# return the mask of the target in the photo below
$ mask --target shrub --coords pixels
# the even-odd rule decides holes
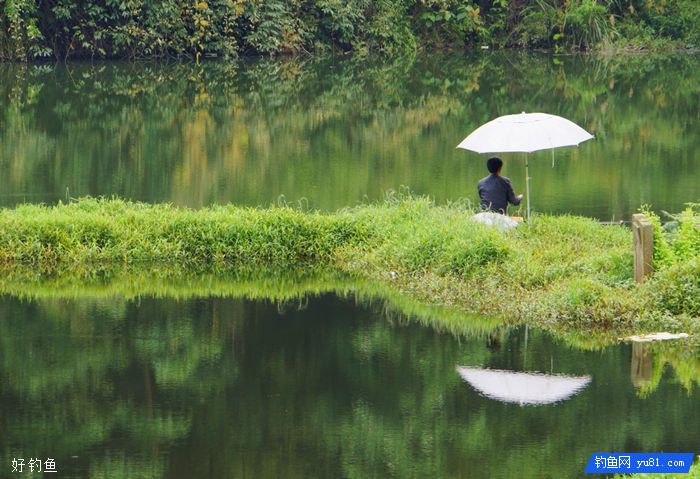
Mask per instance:
[[[692,203],[679,215],[669,215],[672,221],[662,226],[660,217],[647,206],[642,207],[641,211],[651,220],[654,230],[654,246],[653,259],[655,268],[660,269],[681,262],[693,259],[700,255],[700,211],[697,204]]]
[[[606,7],[598,3],[594,0],[583,0],[579,2],[570,2],[565,15],[566,31],[571,37],[571,44],[579,48],[589,48],[601,42],[612,40],[617,34],[617,33],[609,18],[609,13]]]
[[[522,19],[515,27],[515,33],[518,39],[518,44],[525,46],[532,46],[536,47],[549,46],[553,27],[556,21],[556,10],[552,8],[545,2],[537,2],[526,7],[522,13]]]
[[[694,204],[690,204],[681,214],[673,216],[677,223],[677,227],[673,233],[669,234],[664,231],[665,236],[670,236],[671,247],[678,261],[683,261],[692,259],[700,256],[700,209],[696,210],[700,205]]]
[[[667,310],[673,314],[687,314],[693,317],[700,318],[700,256],[693,259],[673,265],[658,272],[650,283],[649,289],[656,301],[657,305]]]
[[[345,2],[334,0],[165,0],[152,2],[143,0],[58,0],[50,2],[35,0],[0,0],[0,59],[27,60],[52,56],[62,59],[70,57],[104,58],[179,57],[234,56],[240,53],[253,54],[304,53],[335,51],[406,53],[422,47],[461,48],[479,42],[497,45],[514,44],[527,46],[564,45],[580,48],[589,48],[616,38],[618,24],[627,41],[649,45],[661,41],[698,43],[700,34],[700,15],[696,0],[677,0],[617,2],[538,0],[534,2],[432,0],[352,0]]]

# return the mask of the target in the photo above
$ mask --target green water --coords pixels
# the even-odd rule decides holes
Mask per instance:
[[[140,288],[136,282],[98,299],[85,298],[91,294],[49,283],[35,284],[40,299],[0,298],[0,478],[11,474],[12,458],[55,458],[59,477],[159,478],[288,477],[502,477],[578,477],[591,451],[697,451],[700,440],[699,351],[674,344],[633,347],[622,344],[592,351],[575,347],[594,343],[587,337],[556,341],[542,332],[477,325],[477,318],[452,318],[459,313],[442,311],[463,335],[441,333],[404,317],[382,302],[324,295],[279,303],[207,296],[218,279],[192,281],[201,298],[120,300],[122,292]],[[386,190],[405,188],[440,200],[475,199],[476,181],[485,174],[483,157],[454,148],[468,132],[497,115],[523,111],[544,111],[568,117],[597,136],[578,148],[531,155],[532,204],[535,211],[592,215],[602,219],[625,219],[643,203],[671,212],[700,199],[699,58],[691,55],[603,58],[482,52],[477,55],[437,54],[399,61],[348,59],[260,59],[236,63],[152,64],[0,65],[0,206],[28,201],[52,203],[83,195],[115,195],[148,202],[167,201],[192,207],[231,202],[261,206],[286,200],[326,211],[384,197]],[[492,398],[459,377],[457,365],[591,378],[583,390],[559,402],[534,406]],[[524,172],[522,156],[506,156],[505,172],[522,191]],[[293,281],[281,289],[292,297],[300,287]]]
[[[380,304],[368,305],[325,295],[285,303],[219,298],[176,300],[159,299],[37,300],[0,299],[0,477],[10,477],[12,458],[54,458],[60,477],[159,478],[456,477],[529,478],[581,476],[588,455],[595,451],[696,451],[700,441],[698,355],[670,345],[613,346],[593,351],[579,350],[537,331],[512,328],[458,337],[434,331],[395,314],[388,320]],[[487,397],[460,378],[455,366],[462,366],[590,377],[590,384],[561,402],[539,405],[511,403]]]
[[[476,182],[485,174],[484,157],[454,148],[472,129],[499,115],[523,111],[542,111],[565,116],[592,132],[597,138],[576,148],[557,150],[553,164],[550,151],[531,156],[531,204],[536,211],[592,215],[601,219],[626,219],[642,204],[652,204],[656,210],[679,211],[686,202],[700,200],[700,58],[694,55],[591,57],[482,52],[478,54],[433,54],[405,60],[357,59],[263,59],[234,63],[178,64],[138,64],[0,65],[0,205],[10,206],[25,201],[50,203],[84,195],[114,195],[151,202],[166,201],[193,207],[231,202],[265,206],[283,200],[329,210],[381,198],[387,190],[405,188],[440,200],[476,199]],[[509,155],[504,170],[520,192],[524,190],[523,156]]]

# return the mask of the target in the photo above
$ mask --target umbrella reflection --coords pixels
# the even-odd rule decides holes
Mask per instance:
[[[551,404],[568,399],[579,392],[591,382],[591,376],[572,376],[561,374],[548,374],[467,367],[457,367],[457,371],[463,379],[484,396],[498,401],[523,405],[538,405]]]

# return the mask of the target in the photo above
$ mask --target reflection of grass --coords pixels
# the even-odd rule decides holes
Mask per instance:
[[[471,210],[460,204],[437,206],[426,198],[391,196],[382,204],[366,205],[325,215],[286,207],[264,209],[218,206],[196,210],[112,200],[86,199],[53,207],[26,205],[0,213],[0,261],[5,272],[0,282],[0,290],[17,295],[70,295],[97,294],[178,296],[207,295],[236,295],[285,299],[296,298],[310,292],[351,291],[361,296],[391,298],[400,311],[415,310],[432,321],[457,332],[471,321],[464,312],[505,317],[510,321],[527,321],[560,331],[590,330],[589,336],[632,330],[635,326],[654,327],[661,318],[669,329],[692,326],[695,311],[679,308],[678,294],[691,296],[698,291],[700,260],[692,258],[671,274],[662,271],[663,289],[652,280],[642,287],[631,282],[631,242],[629,229],[615,226],[602,226],[590,219],[567,216],[540,216],[506,234],[471,221]],[[277,278],[267,283],[261,269],[276,272],[303,269],[302,280]],[[246,273],[261,277],[254,282],[231,281],[230,275]],[[656,291],[674,291],[672,309]],[[426,313],[422,303],[441,305],[448,309]],[[34,275],[16,272],[26,268],[38,272]]]
[[[15,272],[0,278],[0,292],[27,299],[68,298],[111,298],[118,297],[128,299],[148,297],[186,299],[200,297],[242,297],[248,299],[266,299],[278,302],[282,306],[301,306],[306,296],[333,293],[343,297],[354,297],[364,305],[381,307],[385,315],[392,321],[414,320],[457,335],[485,335],[499,328],[503,324],[499,317],[467,314],[458,309],[422,301],[402,293],[390,285],[345,274],[316,268],[309,271],[287,271],[283,274],[265,269],[258,269],[254,274],[250,271],[225,274],[185,274],[173,270],[104,272],[98,277],[82,277],[63,275],[46,278],[19,272]]]

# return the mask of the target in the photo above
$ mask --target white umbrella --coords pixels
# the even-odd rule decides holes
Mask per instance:
[[[568,146],[575,146],[594,137],[590,133],[567,119],[554,115],[543,113],[524,113],[501,116],[479,127],[463,140],[457,147],[481,153],[488,153],[531,152]],[[530,213],[529,174],[529,163],[526,155],[526,183],[527,217]]]
[[[523,405],[535,405],[550,404],[568,399],[586,387],[591,381],[591,376],[571,376],[560,374],[549,374],[466,367],[456,367],[461,377],[484,396],[498,401]]]

